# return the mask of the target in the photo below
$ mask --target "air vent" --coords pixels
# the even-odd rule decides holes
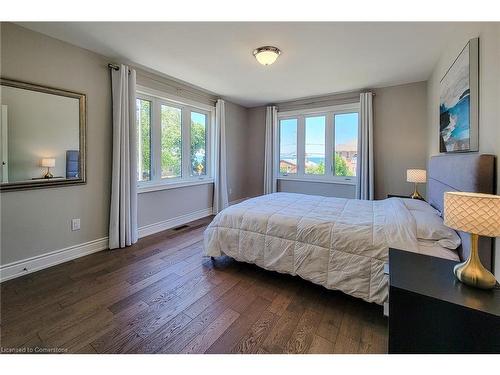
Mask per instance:
[[[183,225],[173,228],[174,231],[178,231],[189,227],[189,225]]]

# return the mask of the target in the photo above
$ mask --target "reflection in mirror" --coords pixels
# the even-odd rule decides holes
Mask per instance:
[[[1,93],[0,154],[2,158],[2,165],[0,176],[2,190],[13,188],[23,188],[38,187],[85,182],[82,154],[84,138],[85,112],[85,95],[59,90],[51,89],[13,81],[2,80]]]

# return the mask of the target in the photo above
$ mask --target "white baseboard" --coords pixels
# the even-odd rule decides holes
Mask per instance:
[[[87,255],[103,250],[108,249],[108,238],[107,237],[57,250],[30,258],[21,260],[0,266],[0,282],[12,279],[18,277]],[[138,234],[140,238],[182,225],[192,221],[200,219],[207,216],[212,215],[212,208],[210,207],[163,221],[138,228]]]
[[[108,238],[107,237],[57,250],[37,256],[7,264],[0,266],[0,282],[1,282],[28,274],[46,268],[103,250],[108,248]]]
[[[192,221],[196,220],[212,215],[212,207],[200,210],[169,219],[159,222],[147,225],[139,228],[138,233],[139,238],[147,236],[169,229],[188,223]]]

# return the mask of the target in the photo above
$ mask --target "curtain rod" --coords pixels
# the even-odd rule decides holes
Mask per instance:
[[[183,88],[178,87],[168,83],[162,80],[159,80],[152,77],[148,73],[147,77],[152,80],[164,85],[165,85],[174,89],[178,95],[183,92],[185,92],[190,94],[201,99],[204,99],[213,103],[214,103],[218,100],[217,99],[213,99],[208,97],[206,97],[202,94]],[[109,63],[107,68],[112,69],[117,71],[121,68],[118,64]],[[130,73],[130,68],[129,70],[129,75]]]
[[[164,80],[155,78],[156,75],[154,73],[144,72],[143,70],[142,75],[151,80],[157,82],[162,85],[169,87],[176,91],[176,95],[182,96],[182,93],[187,93],[200,99],[215,103],[217,102],[217,99],[213,99],[209,96],[215,96],[217,95],[204,94],[206,93],[193,91],[186,88],[183,88],[167,82]]]
[[[116,64],[110,63],[108,63],[108,68],[110,69],[114,69],[112,70],[118,71],[120,70],[120,66]],[[131,71],[129,68],[128,71],[129,75],[131,72]]]
[[[353,92],[345,93],[333,94],[306,99],[299,99],[272,104],[278,107],[285,107],[304,106],[316,104],[321,104],[325,102],[338,101],[348,101],[354,99],[359,99],[359,95],[362,93],[370,93],[374,97],[376,96],[375,92],[369,90],[365,91]]]

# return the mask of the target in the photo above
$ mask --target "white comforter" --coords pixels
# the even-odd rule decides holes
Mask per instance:
[[[224,210],[216,216],[204,233],[205,256],[227,255],[237,260],[256,264],[265,269],[296,275],[331,289],[337,289],[364,300],[381,304],[387,299],[388,293],[387,277],[382,270],[388,259],[388,248],[392,247],[418,252],[415,221],[403,202],[397,198],[378,201],[355,200],[287,193],[276,193],[247,200]]]

